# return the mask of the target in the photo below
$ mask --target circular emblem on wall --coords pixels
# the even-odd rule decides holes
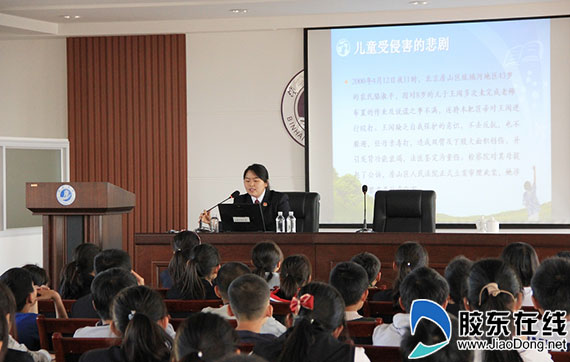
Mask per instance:
[[[304,147],[305,143],[305,122],[304,77],[304,72],[302,70],[296,74],[287,85],[282,96],[281,110],[283,123],[289,134],[298,144]]]
[[[57,201],[62,205],[65,206],[71,205],[75,200],[76,196],[76,193],[74,189],[71,185],[62,185],[57,189],[56,194]]]

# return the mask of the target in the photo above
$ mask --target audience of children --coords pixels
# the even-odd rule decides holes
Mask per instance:
[[[37,351],[30,351],[24,344],[20,344],[10,333],[11,326],[14,325],[16,310],[16,303],[12,291],[4,283],[0,282],[0,321],[2,324],[2,335],[0,336],[2,341],[2,353],[5,357],[5,361],[10,362],[12,361],[17,362],[23,361],[28,362],[48,362],[52,360],[50,354],[45,350],[41,349]]]
[[[474,263],[469,273],[467,297],[464,301],[466,309],[485,312],[490,311],[501,311],[514,312],[521,308],[522,301],[521,284],[514,270],[501,259],[483,259]],[[474,362],[507,361],[539,362],[546,361],[553,361],[546,351],[540,351],[532,349],[526,350],[511,350],[475,351]],[[486,336],[489,326],[483,323],[483,338],[490,339],[495,337]],[[503,338],[512,338],[512,336],[503,336]]]
[[[91,243],[81,243],[74,250],[74,259],[63,268],[60,281],[60,293],[63,299],[77,299],[90,293],[90,286],[95,274],[94,271],[94,258],[101,250],[99,246]]]
[[[253,273],[260,276],[266,280],[271,290],[280,286],[279,274],[277,272],[279,269],[283,260],[283,253],[277,244],[272,241],[267,241],[256,244],[252,250],[252,255],[251,259],[252,263],[255,267]]]
[[[237,318],[237,325],[236,329],[241,343],[255,344],[259,342],[273,341],[277,337],[272,334],[261,333],[261,328],[267,318],[272,316],[272,307],[269,301],[269,287],[266,281],[258,275],[252,274],[245,274],[235,279],[229,286],[228,292],[230,303],[229,313]]]
[[[293,326],[283,335],[274,341],[268,342],[258,342],[254,348],[254,353],[270,361],[311,361],[316,362],[325,361],[329,362],[342,361],[369,361],[363,349],[347,343],[341,342],[338,338],[343,331],[345,325],[344,316],[345,306],[341,295],[335,288],[327,284],[319,282],[312,282],[302,287],[298,293],[298,297],[294,297],[291,303],[291,310],[295,317]]]
[[[523,302],[522,306],[529,307],[533,306],[532,299],[532,290],[530,286],[532,277],[539,265],[539,259],[533,247],[527,243],[521,242],[516,242],[508,245],[502,250],[501,258],[506,264],[511,266],[516,273],[523,288]]]
[[[270,297],[271,301],[278,302],[290,302],[293,296],[295,296],[300,288],[307,284],[311,281],[312,270],[312,266],[309,260],[305,255],[299,254],[286,257],[282,263],[280,271],[280,286],[272,291]]]
[[[40,345],[38,329],[36,322],[38,314],[34,312],[37,300],[49,300],[53,302],[56,312],[56,318],[67,318],[67,314],[61,298],[57,292],[46,287],[36,288],[33,284],[31,273],[23,268],[12,268],[0,276],[0,281],[4,283],[13,293],[16,305],[15,323],[19,342],[23,343],[28,349],[34,351],[40,349]]]
[[[392,268],[398,273],[391,289],[380,291],[374,294],[373,300],[378,301],[392,301],[396,310],[399,306],[399,285],[411,271],[419,267],[428,266],[429,262],[428,254],[424,247],[417,242],[411,241],[400,245],[395,254]]]
[[[371,288],[375,287],[381,278],[381,263],[377,256],[369,252],[362,252],[352,257],[351,261],[362,266],[365,270],[368,276],[369,287]]]
[[[123,250],[115,249],[106,249],[97,254],[94,259],[94,266],[96,275],[106,270],[117,267],[125,270],[131,273],[136,278],[139,285],[144,285],[144,279],[132,270],[132,265],[130,255]],[[76,300],[71,309],[71,318],[99,318],[98,314],[94,308],[93,303],[93,298],[91,293],[90,293]]]
[[[80,361],[86,362],[117,361],[129,361],[166,362],[170,361],[170,352],[173,340],[165,331],[168,324],[168,312],[160,294],[146,286],[133,286],[122,290],[115,298],[112,304],[112,320],[110,328],[117,335],[122,337],[122,342],[120,346],[115,346],[105,349],[99,349],[88,351],[81,356]]]
[[[225,356],[232,355],[238,350],[239,340],[237,333],[234,328],[227,323],[222,317],[211,313],[197,313],[187,318],[180,326],[177,332],[173,350],[173,362],[190,361],[205,361],[203,362],[217,361]]]
[[[551,335],[542,331],[543,325],[541,320],[538,327],[539,335],[535,338],[540,339],[553,340],[566,339],[567,343],[567,351],[570,351],[570,259],[561,257],[552,257],[543,261],[537,269],[531,281],[532,292],[533,292],[532,298],[535,309],[539,311],[540,315],[544,315],[545,310],[554,311],[566,311],[566,336],[562,336],[556,332]]]
[[[171,275],[175,278],[179,275],[180,279],[173,279],[174,286],[168,290],[166,296],[167,299],[184,299],[191,300],[218,299],[214,291],[213,281],[216,277],[220,266],[220,257],[217,249],[210,244],[200,244],[193,248],[190,258],[187,262],[183,273]]]
[[[330,274],[329,283],[339,291],[345,303],[345,321],[363,320],[365,318],[357,312],[362,308],[368,296],[368,288],[369,282],[368,275],[363,267],[353,262],[341,262],[334,267]],[[375,320],[373,318],[369,320]]]
[[[214,292],[217,296],[222,299],[223,304],[220,308],[208,307],[202,309],[202,312],[213,313],[218,315],[227,320],[230,319],[236,319],[235,316],[231,316],[228,312],[229,302],[228,290],[231,283],[240,276],[251,273],[250,269],[245,264],[238,262],[230,262],[225,264],[221,267],[215,280]],[[286,327],[276,320],[274,317],[267,317],[261,328],[261,333],[271,334],[277,336],[279,336],[286,331]]]
[[[372,336],[373,344],[379,346],[400,346],[402,338],[410,328],[410,317],[409,312],[413,301],[417,299],[426,299],[434,301],[445,309],[447,305],[447,301],[449,294],[449,287],[446,280],[438,273],[433,269],[426,267],[419,267],[410,272],[399,285],[399,303],[403,313],[398,313],[393,316],[393,322],[389,324],[381,324],[375,328]]]
[[[450,291],[450,298],[446,310],[453,315],[458,316],[458,312],[464,309],[463,299],[466,295],[467,289],[467,282],[470,269],[473,263],[471,260],[462,255],[458,255],[449,262],[444,271],[444,276],[448,283]]]
[[[160,284],[162,288],[172,288],[174,284],[172,280],[181,280],[181,274],[184,272],[187,261],[190,259],[193,247],[202,243],[198,234],[192,231],[185,230],[177,233],[171,240],[171,246],[173,250],[173,255],[169,263],[167,270],[163,270],[160,274]]]

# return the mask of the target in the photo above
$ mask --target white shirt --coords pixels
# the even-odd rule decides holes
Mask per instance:
[[[256,204],[254,203],[256,202],[254,201],[259,200],[260,205],[261,204],[263,200],[266,190],[264,190],[262,194],[261,194],[259,198],[257,198],[253,196],[250,195],[251,199],[252,199],[252,203]]]
[[[261,328],[260,333],[265,334],[271,334],[277,337],[281,336],[286,330],[286,327],[275,319],[274,317],[268,317],[264,323]],[[204,308],[201,312],[207,313],[211,313],[216,314],[228,320],[236,320],[235,316],[230,316],[228,312],[228,304],[218,308],[208,307]]]
[[[345,311],[345,319],[347,322],[350,321],[356,320],[364,317],[357,312],[358,311]]]
[[[76,338],[120,338],[111,331],[110,325],[101,325],[99,326],[89,326],[77,329],[72,337]],[[170,337],[174,339],[176,335],[176,333],[170,322],[165,330]]]
[[[370,362],[370,360],[366,354],[364,348],[362,347],[355,347],[354,362]]]
[[[410,328],[409,321],[410,317],[408,313],[398,313],[393,316],[393,323],[389,324],[380,324],[374,329],[372,338],[374,346],[388,346],[399,347],[403,336]]]
[[[14,350],[25,352],[32,356],[34,362],[48,362],[52,361],[51,356],[48,351],[41,349],[37,351],[29,351],[27,347],[23,344],[18,343],[11,335],[9,335],[8,344],[8,348]]]
[[[523,290],[523,299],[522,306],[525,307],[533,307],[532,298],[532,291],[531,287],[524,287]]]
[[[271,279],[268,281],[267,282],[269,286],[269,289],[272,290],[276,287],[280,287],[280,282],[279,273],[273,272],[272,275]],[[265,274],[267,277],[269,273],[267,272]]]

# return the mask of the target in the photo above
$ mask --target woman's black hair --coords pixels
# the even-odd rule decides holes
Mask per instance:
[[[49,285],[50,281],[49,277],[46,270],[42,268],[35,264],[27,264],[22,267],[22,268],[28,270],[31,274],[34,285],[38,286]]]
[[[434,345],[445,341],[446,337],[440,327],[436,324],[426,319],[422,319],[417,325],[413,336],[409,330],[407,330],[401,341],[400,350],[403,362],[416,361],[407,358],[420,342],[428,346]],[[452,327],[452,331],[450,341],[445,347],[434,353],[421,359],[422,362],[468,362],[473,361],[474,355],[473,351],[469,350],[460,350],[457,345],[458,335],[458,321],[455,316],[449,315]]]
[[[127,361],[146,361],[151,362],[168,360],[170,355],[170,349],[172,345],[172,340],[161,326],[157,322],[166,317],[168,313],[162,298],[159,293],[146,286],[133,286],[122,290],[115,298],[112,306],[113,322],[115,326],[123,335],[122,350]]]
[[[521,283],[521,287],[526,287],[530,286],[532,277],[539,265],[539,260],[535,250],[532,246],[527,243],[521,242],[516,242],[508,245],[502,250],[501,258],[506,264],[510,265],[517,274]]]
[[[60,294],[63,299],[77,299],[89,293],[90,284],[92,280],[92,276],[90,274],[94,272],[94,258],[101,250],[99,246],[91,243],[83,243],[74,248],[74,260],[66,265],[62,272],[60,284]]]
[[[308,283],[312,272],[312,267],[309,259],[304,254],[298,254],[289,256],[283,260],[280,272],[280,291],[285,298],[286,299],[290,299],[297,294],[297,291],[304,285]]]
[[[340,326],[345,325],[345,305],[341,295],[335,288],[327,284],[319,282],[313,282],[306,285],[300,289],[299,295],[311,294],[314,298],[314,305],[312,310],[301,307],[298,315],[291,330],[288,335],[279,358],[279,362],[292,361],[307,361],[311,345],[315,340],[316,335],[322,333],[330,334]]]
[[[427,267],[429,263],[429,257],[425,248],[417,242],[413,241],[408,241],[399,246],[395,254],[395,260],[394,260],[397,270],[397,275],[393,285],[392,293],[392,297],[394,305],[398,306],[400,297],[399,288],[401,283],[408,274],[413,270],[419,267],[425,266]]]
[[[461,310],[464,310],[463,297],[466,296],[467,290],[467,282],[469,275],[470,269],[473,263],[474,262],[462,255],[458,255],[452,259],[445,268],[444,275],[449,285],[450,292],[450,296],[454,303],[458,305]]]
[[[245,170],[243,174],[243,176],[244,180],[248,171],[251,171],[264,182],[267,183],[267,188],[268,192],[270,190],[269,181],[269,175],[268,171],[265,166],[264,166],[260,164],[253,164],[248,166]]]
[[[7,314],[3,311],[5,310],[0,309],[0,341],[2,344],[0,350],[0,361],[4,361],[4,357],[5,357],[8,346],[9,332],[8,324],[7,320],[5,316]]]
[[[201,243],[199,235],[192,231],[181,231],[172,238],[171,244],[173,251],[173,255],[168,266],[168,272],[174,283],[181,280],[185,271],[188,260],[191,258],[193,248]]]
[[[252,254],[251,258],[255,268],[253,272],[268,281],[272,278],[274,272],[278,265],[283,259],[283,253],[277,244],[272,241],[264,241],[256,244],[252,250]]]
[[[515,299],[521,290],[521,284],[514,270],[501,259],[483,259],[474,263],[469,273],[467,298],[470,308],[484,312],[491,311],[508,311],[512,312],[516,301]],[[522,361],[520,354],[516,351],[483,351],[483,362]],[[496,283],[501,292],[493,297],[488,291],[484,289],[490,283]],[[483,329],[486,330],[487,326],[483,324]]]
[[[185,299],[205,299],[206,291],[202,283],[202,279],[206,278],[211,275],[215,267],[220,264],[220,256],[218,250],[210,244],[201,244],[196,246],[192,249],[192,253],[186,265],[185,272],[180,280],[173,280],[174,284],[178,288]]]
[[[217,360],[236,351],[239,344],[239,338],[234,328],[222,317],[212,313],[197,313],[184,320],[177,331],[174,346],[174,355],[176,361],[186,360],[191,361],[205,361],[205,362]]]

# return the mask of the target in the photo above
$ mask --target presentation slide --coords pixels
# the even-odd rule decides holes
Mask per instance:
[[[332,190],[332,205],[322,222],[356,222],[362,220],[362,185],[367,185],[369,192],[369,220],[372,220],[373,196],[377,190],[406,189],[436,190],[437,196],[437,223],[472,222],[484,216],[492,216],[502,222],[552,222],[552,98],[551,19],[526,20],[331,29],[326,36],[314,37],[328,40],[326,67],[329,72],[330,89],[309,82],[309,109],[329,106],[327,132],[319,132],[318,138],[330,135],[330,140],[313,142],[313,114],[309,113],[309,154],[329,148],[331,170],[325,178],[311,177],[311,191],[320,191],[312,179],[324,181],[323,191]],[[331,99],[316,105],[311,98],[316,93],[315,99]],[[310,165],[310,173],[317,172],[320,165]],[[311,81],[312,69],[309,61],[308,76]]]

